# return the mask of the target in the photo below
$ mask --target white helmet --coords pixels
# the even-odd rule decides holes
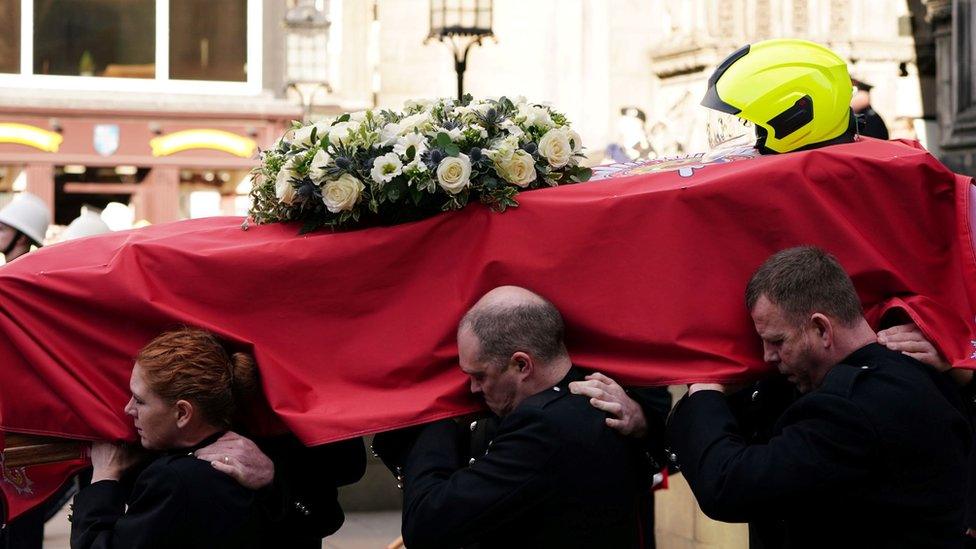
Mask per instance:
[[[35,195],[23,192],[0,211],[0,223],[16,229],[29,238],[38,246],[42,245],[49,225],[51,221],[51,214],[47,204]]]
[[[81,215],[72,221],[61,234],[61,241],[64,241],[111,232],[111,230],[98,214],[87,209],[83,209]]]

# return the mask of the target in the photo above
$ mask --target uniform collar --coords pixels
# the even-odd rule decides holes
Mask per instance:
[[[182,454],[193,453],[197,450],[213,443],[226,433],[223,429],[222,431],[218,431],[202,440],[196,444],[190,447],[174,448],[163,452],[166,454]]]
[[[855,365],[861,365],[867,362],[871,362],[880,357],[891,352],[884,346],[877,343],[869,343],[853,352],[841,361],[842,364]]]
[[[562,379],[555,385],[552,387],[558,387],[562,390],[568,390],[568,385],[573,382],[584,380],[586,373],[579,368],[573,365]]]

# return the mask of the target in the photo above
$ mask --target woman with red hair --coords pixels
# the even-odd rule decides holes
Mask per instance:
[[[138,353],[130,380],[131,398],[124,410],[132,417],[142,447],[159,453],[136,477],[130,489],[122,481],[125,473],[142,460],[144,454],[119,444],[93,443],[91,454],[93,476],[91,485],[83,489],[75,498],[71,540],[71,548],[108,548],[177,547],[182,548],[257,547],[264,525],[257,504],[257,492],[249,490],[205,461],[194,458],[193,451],[214,441],[230,428],[236,405],[256,389],[258,384],[255,360],[246,353],[229,353],[217,338],[204,330],[184,328],[161,334]]]

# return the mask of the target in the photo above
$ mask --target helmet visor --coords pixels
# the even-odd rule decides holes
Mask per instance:
[[[755,127],[753,123],[742,119],[735,115],[709,109],[706,125],[706,131],[709,145],[712,149],[721,147],[738,146],[752,146],[756,143]]]

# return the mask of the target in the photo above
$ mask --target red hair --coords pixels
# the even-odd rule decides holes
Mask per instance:
[[[256,363],[250,354],[240,352],[229,354],[219,340],[211,333],[200,329],[186,327],[162,333],[144,347],[135,359],[142,369],[149,388],[170,403],[182,399],[192,402],[200,411],[204,419],[216,426],[230,427],[237,402],[255,392],[258,385]]]

